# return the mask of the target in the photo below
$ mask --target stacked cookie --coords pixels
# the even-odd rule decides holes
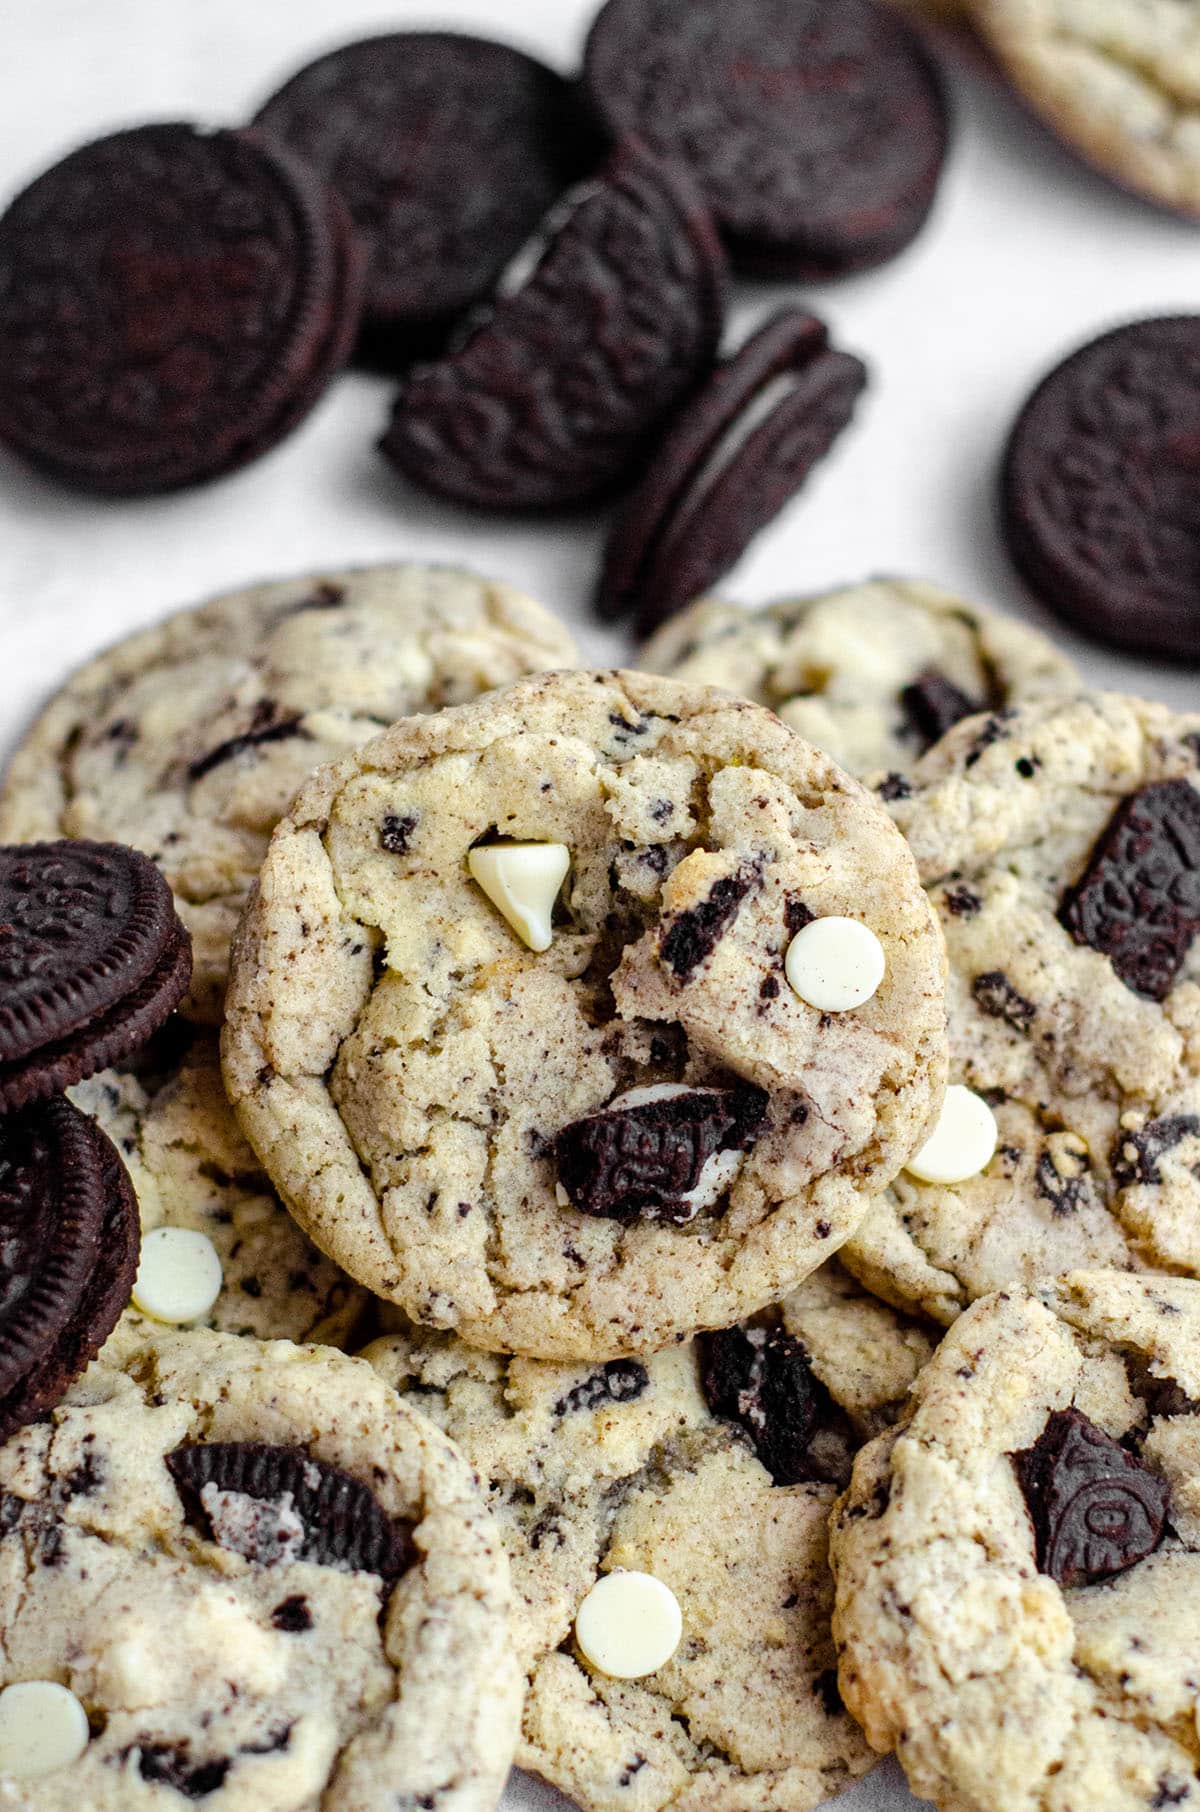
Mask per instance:
[[[5,874],[33,876],[49,952],[14,984],[82,1001],[72,1028],[45,1021],[46,1047],[92,1042],[47,1113],[58,1143],[4,1121],[6,1350],[15,1353],[61,1279],[112,1306],[99,1358],[63,1318],[42,1393],[10,1392],[0,1464],[0,1780],[30,1812],[202,1802],[216,1812],[492,1807],[513,1757],[597,1812],[682,1805],[807,1812],[896,1749],[917,1791],[978,1812],[1183,1804],[1200,1793],[1194,1562],[1200,1458],[1200,719],[1081,688],[1070,664],[1039,635],[923,584],[880,581],[751,615],[707,599],[655,635],[639,673],[579,670],[569,636],[527,599],[458,571],[385,567],[259,587],[184,614],[92,663],[53,701],[13,761],[0,805]],[[172,1024],[137,1049],[85,1033],[144,985],[83,962],[66,876],[106,837],[122,869],[166,878],[196,946],[196,976]],[[104,923],[135,948],[143,918],[110,889]],[[84,1180],[71,1136],[111,1152],[105,1186]]]

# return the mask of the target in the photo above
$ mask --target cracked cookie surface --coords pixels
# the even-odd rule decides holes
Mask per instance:
[[[785,600],[752,613],[717,598],[703,598],[672,620],[647,643],[641,654],[648,669],[690,681],[721,686],[765,705],[854,774],[865,777],[879,771],[905,772],[961,715],[1079,689],[1080,680],[1073,663],[1036,629],[923,582],[880,578],[818,596]]]
[[[510,588],[454,568],[401,565],[317,573],[231,592],[156,625],[103,652],[74,675],[46,708],[12,758],[0,796],[0,842],[79,837],[128,843],[152,857],[173,889],[179,913],[192,937],[195,969],[184,1011],[205,1023],[219,1023],[231,936],[275,824],[306,775],[400,717],[453,704],[547,667],[573,664],[577,651],[567,631],[532,601]]]
[[[505,1358],[469,1349],[452,1336],[414,1329],[373,1343],[366,1355],[399,1394],[452,1434],[485,1481],[514,1575],[514,1638],[530,1682],[517,1763],[549,1779],[589,1812],[706,1807],[712,1812],[805,1812],[861,1775],[874,1759],[835,1693],[825,1529],[830,1506],[859,1441],[893,1420],[931,1346],[929,1334],[862,1293],[833,1262],[762,1320],[798,1340],[827,1393],[798,1483],[776,1484],[744,1429],[714,1412],[705,1396],[702,1340],[647,1357],[594,1367]],[[684,1635],[673,1658],[647,1678],[615,1681],[589,1666],[572,1636],[574,1617],[592,1587],[615,1567],[648,1571],[669,1586],[681,1608]]]
[[[905,1172],[875,1201],[844,1256],[856,1275],[886,1298],[947,1323],[971,1301],[992,1290],[1081,1267],[1150,1268],[1200,1276],[1200,936],[1200,818],[1200,717],[1114,694],[1093,694],[963,723],[923,760],[890,810],[909,840],[942,925],[949,955],[950,1078],[989,1100],[1000,1131],[995,1155],[982,1173],[954,1185],[930,1185]],[[1141,877],[1120,876],[1103,850],[1134,808],[1147,814]],[[1160,999],[1137,991],[1180,954]],[[1095,920],[1097,900],[1114,903],[1117,944]],[[1166,827],[1149,822],[1165,800]],[[1145,936],[1151,943],[1134,951],[1127,940]]]
[[[1194,0],[965,0],[966,11],[1020,94],[1065,141],[1116,182],[1170,208],[1200,215],[1200,9]]]
[[[862,1450],[831,1524],[841,1691],[875,1746],[898,1753],[914,1790],[948,1812],[1139,1812],[1200,1802],[1197,1688],[1200,1648],[1195,1607],[1200,1584],[1200,1282],[1078,1271],[1064,1278],[989,1296],[960,1318],[917,1381],[906,1420]],[[1088,1431],[1086,1450],[1109,1466],[1098,1495],[1086,1461],[1065,1484],[1078,1490],[1077,1506],[1064,1506],[1090,1566],[1103,1559],[1110,1576],[1063,1587],[1044,1569],[1031,1511],[1037,1499],[1021,1459],[1071,1424]],[[1167,1500],[1167,1523],[1144,1557],[1101,1550],[1128,1538],[1147,1495]]]
[[[0,1447],[0,1681],[57,1680],[74,1692],[88,1713],[93,1735],[77,1761],[18,1787],[25,1812],[144,1812],[199,1799],[210,1812],[394,1812],[399,1780],[416,1804],[443,1812],[486,1812],[498,1799],[515,1743],[520,1683],[506,1633],[511,1603],[507,1567],[475,1478],[443,1433],[399,1401],[368,1366],[332,1352],[196,1331],[145,1342],[127,1328],[52,1414]],[[199,1472],[210,1477],[196,1504],[181,1481]]]
[[[344,1347],[351,1341],[365,1308],[365,1293],[311,1244],[286,1211],[241,1132],[223,1089],[217,1040],[198,1030],[177,1057],[135,1073],[110,1069],[71,1090],[74,1104],[97,1121],[122,1155],[136,1192],[143,1236],[159,1226],[180,1227],[203,1233],[212,1243],[221,1262],[224,1284],[205,1324],[223,1332]],[[126,1318],[139,1316],[131,1305]]]
[[[945,1031],[941,942],[902,840],[864,790],[758,706],[644,675],[571,673],[536,679],[459,710],[398,725],[361,752],[313,777],[278,829],[235,949],[223,1050],[227,1088],[253,1145],[301,1224],[346,1270],[421,1323],[454,1329],[475,1344],[544,1357],[605,1357],[656,1347],[703,1326],[725,1326],[784,1294],[835,1250],[860,1218],[871,1180],[892,1175],[917,1146],[940,1099]],[[791,934],[811,916],[845,913],[866,921],[881,942],[887,966],[877,993],[853,1013],[817,1013],[789,989],[782,966]],[[497,835],[565,847],[571,859],[548,949],[531,951],[470,878],[468,852]],[[562,1135],[569,1129],[607,1171],[644,1189],[585,1214],[563,1197]]]

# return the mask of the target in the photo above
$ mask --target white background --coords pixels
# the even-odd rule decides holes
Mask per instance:
[[[759,541],[727,582],[728,593],[752,604],[885,571],[925,577],[1050,624],[1023,595],[994,532],[995,469],[1005,433],[1030,384],[1072,346],[1124,318],[1200,307],[1200,232],[1122,196],[1060,152],[960,51],[951,50],[956,118],[954,148],[933,219],[914,247],[888,267],[839,285],[809,286],[802,294],[871,365],[872,383],[853,426],[802,496]],[[604,526],[599,517],[538,524],[462,514],[406,489],[374,450],[390,398],[387,382],[356,374],[343,378],[295,436],[248,471],[193,493],[136,503],[97,503],[57,490],[0,454],[0,749],[7,749],[40,701],[74,664],[125,632],[218,589],[315,566],[391,557],[464,561],[519,585],[576,623],[589,654],[598,660],[629,654],[626,644],[588,623],[587,604]],[[0,0],[0,204],[57,155],[100,131],[158,116],[238,123],[301,60],[345,38],[397,26],[453,25],[505,37],[570,71],[581,47],[593,0],[442,0],[369,5],[360,0]],[[1197,698],[1194,676],[1091,649],[1055,626],[1096,683],[1144,691],[1181,705]],[[845,1812],[914,1808],[889,1768],[838,1803]],[[795,289],[741,286],[730,323],[733,340]]]

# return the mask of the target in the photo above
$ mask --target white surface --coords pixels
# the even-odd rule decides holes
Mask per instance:
[[[1046,622],[1024,598],[994,534],[994,471],[1004,435],[1030,384],[1067,350],[1121,319],[1200,304],[1200,233],[1114,192],[1051,145],[1007,100],[963,67],[956,75],[957,138],[934,218],[913,249],[884,270],[801,293],[830,320],[841,343],[869,358],[873,378],[855,426],[796,504],[758,543],[726,585],[731,595],[754,602],[886,571],[923,576]],[[124,632],[217,589],[322,563],[401,557],[462,560],[492,569],[577,621],[596,660],[628,651],[618,636],[597,632],[585,619],[603,525],[592,516],[557,524],[481,518],[423,500],[396,480],[373,448],[385,419],[389,385],[358,374],[342,380],[300,433],[250,470],[201,491],[141,504],[97,504],[60,492],[0,456],[0,747],[4,747],[67,668]],[[568,69],[580,46],[592,0],[429,0],[372,4],[352,0],[0,0],[0,196],[7,196],[61,151],[99,131],[154,116],[237,120],[302,58],[345,37],[388,26],[450,24],[506,35]],[[1196,697],[1195,677],[1089,649],[1084,660],[1091,680],[1183,703]],[[843,1812],[896,1812],[909,1802],[886,1770],[839,1802]],[[786,287],[740,287],[731,321],[733,338],[795,291]],[[553,1797],[527,1785],[529,1807]]]

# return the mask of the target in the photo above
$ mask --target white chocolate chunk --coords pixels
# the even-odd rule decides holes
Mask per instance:
[[[618,1679],[637,1679],[655,1672],[673,1656],[682,1635],[682,1614],[675,1595],[665,1583],[649,1573],[632,1570],[615,1570],[601,1578],[584,1599],[575,1618],[575,1637],[585,1658],[601,1672]]]
[[[81,1702],[69,1689],[53,1681],[38,1680],[11,1684],[0,1692],[0,1777],[28,1779],[48,1774],[75,1762],[84,1752],[90,1739],[88,1717]]]
[[[537,953],[549,949],[552,940],[551,919],[553,907],[570,865],[570,851],[561,843],[504,843],[476,847],[468,853],[468,869],[473,879],[527,945]]]
[[[861,1006],[875,994],[885,974],[885,955],[879,939],[868,926],[852,918],[832,915],[812,920],[797,933],[789,945],[784,966],[789,984],[800,999],[818,1010],[839,1013]]]
[[[159,1227],[146,1234],[142,1241],[139,1268],[131,1297],[135,1306],[158,1321],[173,1324],[191,1323],[210,1314],[223,1286],[223,1273],[220,1258],[212,1242],[202,1232],[174,1227]]]
[[[921,1181],[951,1185],[983,1172],[994,1154],[998,1140],[998,1127],[992,1110],[980,1096],[964,1086],[956,1084],[948,1088],[938,1122],[928,1140],[908,1162],[906,1169]]]

